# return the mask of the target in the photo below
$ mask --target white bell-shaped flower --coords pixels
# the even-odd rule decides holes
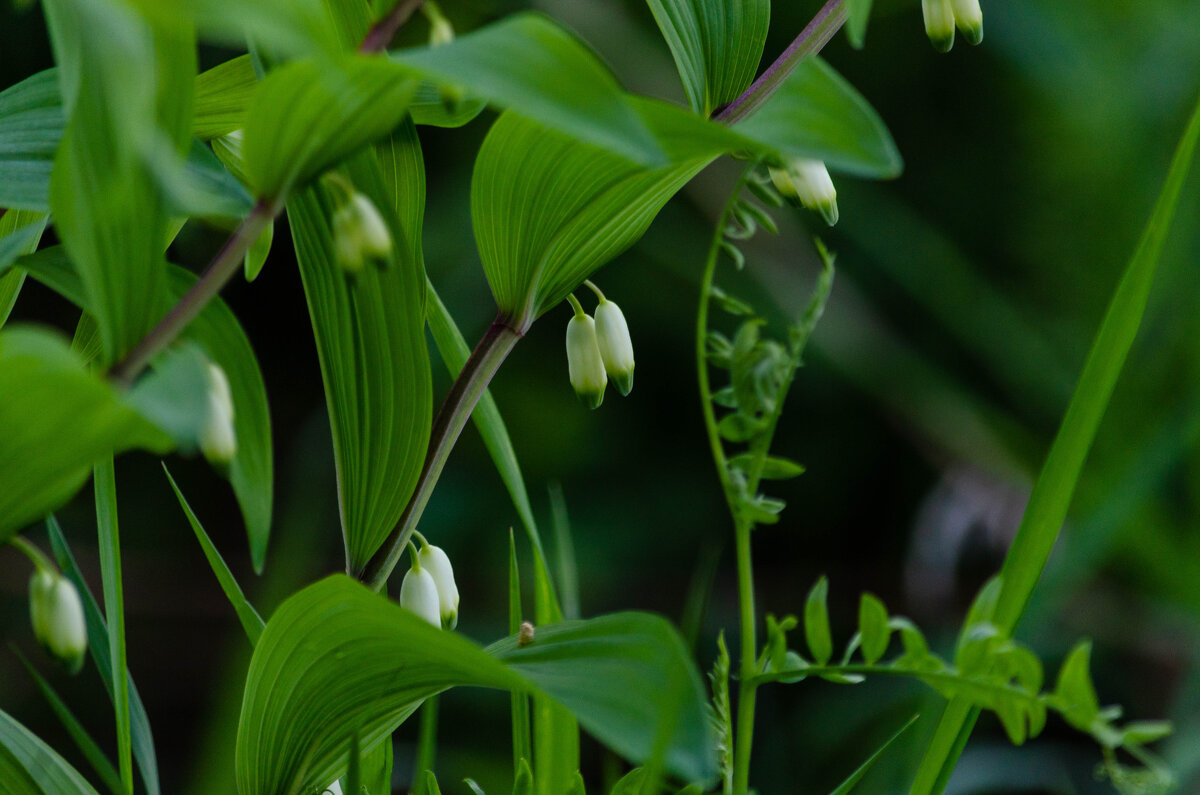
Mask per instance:
[[[39,642],[50,654],[58,659],[74,674],[80,669],[88,647],[86,622],[80,597],[73,583],[61,575],[47,569],[39,569],[33,576],[30,583],[30,617],[35,636]]]
[[[819,212],[829,226],[835,225],[840,217],[836,201],[836,190],[829,173],[823,161],[803,158],[799,158],[790,162],[786,169],[769,169],[770,175],[776,188],[782,196],[811,210]]]
[[[238,449],[234,424],[234,408],[230,385],[223,369],[214,363],[209,362],[207,369],[208,383],[207,406],[208,415],[199,440],[201,450],[209,461],[218,465],[227,464],[233,457]]]
[[[444,629],[454,629],[457,624],[459,600],[459,594],[456,584],[452,565],[448,556],[441,548],[429,544],[422,539],[422,545],[417,557],[422,569],[428,571],[434,582],[438,593],[440,624]]]
[[[951,0],[956,25],[970,44],[975,45],[981,43],[983,36],[983,17],[979,0]]]
[[[926,33],[934,48],[939,52],[948,52],[953,46],[955,35],[955,11],[950,0],[922,0],[922,9]]]
[[[393,240],[386,222],[372,201],[362,193],[350,190],[344,204],[334,212],[332,226],[336,258],[344,270],[353,273],[359,272],[368,260],[385,261],[390,257],[393,247]]]
[[[566,335],[566,344],[570,382],[581,402],[589,408],[594,409],[601,405],[607,384],[607,375],[599,347],[595,321],[584,312],[574,296],[567,296],[575,310],[575,314],[568,324]]]
[[[588,281],[584,283],[597,294],[599,301],[594,317],[599,351],[608,377],[612,378],[621,394],[628,395],[632,389],[635,363],[631,337],[625,317],[617,304],[607,299],[601,291],[592,282]]]
[[[439,596],[437,586],[429,570],[414,560],[412,566],[403,578],[400,593],[399,605],[438,628],[442,627]]]

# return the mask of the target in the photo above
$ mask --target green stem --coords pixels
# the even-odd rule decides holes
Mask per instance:
[[[220,291],[241,266],[249,249],[266,227],[278,214],[282,206],[281,202],[259,202],[237,228],[200,277],[148,334],[144,337],[119,361],[110,368],[109,376],[120,384],[129,385],[159,352],[176,339],[179,334],[207,305]]]
[[[734,519],[741,626],[741,651],[739,696],[734,755],[734,792],[740,795],[748,790],[749,766],[752,745],[755,705],[756,627],[750,533],[751,526],[740,519],[734,488],[729,476],[727,459],[720,438],[713,406],[707,359],[707,343],[709,304],[723,236],[750,168],[741,174],[717,224],[702,276],[695,339],[695,350],[699,389],[704,419],[712,455],[727,504]]]
[[[414,763],[414,792],[418,795],[426,795],[424,785],[424,774],[426,770],[433,771],[436,754],[437,733],[439,704],[438,697],[434,695],[427,698],[421,708],[418,741]]]
[[[377,591],[382,590],[416,528],[450,453],[477,403],[502,363],[522,337],[520,333],[498,318],[489,328],[474,350],[453,384],[434,421],[428,452],[413,495],[400,519],[378,552],[360,574],[360,579]]]
[[[30,560],[38,571],[42,571],[57,572],[57,568],[49,558],[36,546],[23,537],[18,535],[9,539],[8,543],[21,552]]]
[[[848,19],[844,0],[828,0],[791,44],[745,92],[714,115],[714,119],[728,124],[732,124],[753,113],[777,90],[802,60],[818,53]]]

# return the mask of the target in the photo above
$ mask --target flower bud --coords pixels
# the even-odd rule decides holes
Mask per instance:
[[[442,46],[453,42],[455,35],[453,27],[441,12],[437,4],[433,2],[427,2],[422,5],[422,10],[430,23],[429,44],[432,47]]]
[[[355,273],[360,271],[368,259],[387,261],[391,254],[393,246],[392,237],[385,221],[372,201],[361,193],[353,192],[346,201],[334,214],[332,222],[335,251],[339,264],[348,272]]]
[[[208,460],[214,464],[221,465],[228,463],[237,451],[237,444],[234,426],[234,410],[231,389],[223,369],[214,363],[209,362],[207,372],[209,384],[208,397],[208,416],[199,441],[201,450]]]
[[[632,389],[634,373],[634,357],[631,339],[627,323],[623,314],[617,304],[602,297],[595,312],[595,323],[599,350],[607,375],[611,377],[622,395],[628,395]]]
[[[839,215],[836,200],[836,191],[825,164],[819,160],[799,158],[790,162],[786,169],[769,169],[771,178],[776,188],[782,196],[807,208],[819,212],[829,226],[836,225]]]
[[[414,563],[403,579],[400,592],[400,605],[404,608],[438,628],[442,626],[438,588],[429,570]]]
[[[955,21],[959,29],[970,44],[975,45],[979,44],[983,38],[983,18],[979,0],[951,0]]]
[[[422,569],[428,571],[436,586],[439,601],[440,623],[443,629],[453,629],[457,626],[459,595],[451,563],[445,552],[441,548],[425,543],[417,556]]]
[[[343,791],[340,784],[340,781],[336,780],[322,791],[322,795],[343,795]]]
[[[82,603],[74,584],[61,575],[46,569],[39,569],[30,580],[30,617],[35,637],[48,653],[60,660],[72,674],[81,668],[87,648],[87,630]]]
[[[570,382],[581,402],[589,408],[594,409],[601,405],[607,383],[607,375],[598,344],[595,320],[583,312],[575,301],[576,315],[567,323],[566,342]]]
[[[922,0],[922,8],[926,33],[934,48],[939,52],[947,52],[953,47],[955,32],[955,11],[950,0]]]

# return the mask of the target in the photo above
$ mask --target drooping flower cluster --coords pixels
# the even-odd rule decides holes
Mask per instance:
[[[798,203],[807,209],[819,212],[829,226],[835,226],[839,217],[835,188],[825,163],[819,160],[798,158],[789,163],[786,169],[769,168],[771,180],[781,196],[794,204]]]
[[[567,327],[566,342],[570,382],[580,400],[589,408],[595,409],[601,405],[610,376],[623,396],[628,395],[632,389],[635,364],[629,327],[618,305],[611,301],[591,282],[587,280],[586,285],[595,292],[599,301],[594,318],[586,314],[574,295],[567,296],[575,312]]]
[[[979,0],[922,0],[922,7],[926,32],[935,49],[941,52],[948,52],[954,44],[956,25],[970,44],[978,45],[983,40],[983,19]]]
[[[440,547],[429,544],[422,534],[416,533],[421,546],[420,551],[410,542],[411,567],[404,577],[401,585],[400,596],[400,605],[435,626],[445,629],[453,629],[457,625],[459,597],[452,566],[448,556]]]

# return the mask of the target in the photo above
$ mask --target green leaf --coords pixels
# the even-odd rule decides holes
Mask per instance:
[[[1054,695],[1059,702],[1059,709],[1066,721],[1074,727],[1083,731],[1089,731],[1100,712],[1099,702],[1089,670],[1091,643],[1083,640],[1073,648],[1063,663],[1059,673]]]
[[[663,619],[643,614],[625,614],[539,627],[533,643],[520,648],[514,636],[483,650],[462,636],[434,628],[392,602],[343,575],[330,576],[289,598],[272,616],[251,660],[238,734],[236,771],[239,791],[245,795],[295,792],[334,779],[343,769],[350,734],[357,732],[368,750],[392,732],[426,698],[456,684],[545,693],[567,706],[598,739],[636,762],[649,757],[659,726],[673,727],[666,759],[669,770],[689,780],[709,779],[714,771],[699,679],[678,635]]]
[[[85,370],[81,360],[61,337],[47,330],[13,326],[0,332],[0,393],[6,397],[0,403],[0,481],[6,485],[0,492],[0,540],[6,539],[25,525],[41,518],[68,500],[85,483],[93,465],[115,452],[139,446],[161,454],[171,447],[170,437],[137,412],[104,380]]]
[[[648,4],[670,49],[681,76],[690,105],[695,112],[707,117],[715,110],[737,98],[753,81],[761,59],[769,26],[770,0],[648,0]]]
[[[663,164],[663,153],[656,140],[628,103],[617,81],[590,49],[575,36],[539,13],[520,13],[463,36],[444,46],[403,50],[390,55],[417,75],[452,89],[463,89],[499,107],[514,109],[524,117],[638,163]]]
[[[807,644],[816,664],[823,665],[832,657],[833,646],[827,604],[828,582],[826,576],[821,576],[810,591],[806,601],[804,615],[804,627]]]
[[[235,427],[237,450],[226,471],[246,523],[252,561],[257,572],[261,572],[264,563],[272,516],[273,494],[273,464],[270,417],[264,381],[255,355],[240,324],[223,300],[216,298],[183,331],[182,337],[201,346],[211,360],[223,369],[229,381],[235,410]],[[17,264],[37,279],[85,310],[89,310],[80,280],[63,254],[62,247],[52,247],[20,260]],[[198,278],[190,271],[174,266],[168,266],[168,289],[173,298],[183,296]]]
[[[38,73],[0,92],[0,207],[33,210],[44,212],[48,209],[47,187],[49,183],[54,154],[61,139],[64,123],[56,69],[50,69]]]
[[[483,266],[499,308],[509,324],[523,332],[540,315],[563,300],[595,270],[631,246],[643,234],[666,201],[712,158],[704,158],[653,169],[642,168],[602,149],[578,141],[509,112],[497,119],[479,151],[472,182],[472,220]]]
[[[811,57],[802,61],[771,97],[751,116],[733,125],[735,132],[789,158],[805,157],[823,160],[830,169],[864,177],[895,177],[902,171],[902,160],[886,127],[868,102],[842,77],[819,57]]]
[[[865,662],[869,665],[873,664],[883,656],[889,643],[891,631],[888,621],[888,612],[883,603],[876,597],[868,593],[863,593],[860,600],[859,619],[859,631],[861,638],[861,646]]]
[[[0,273],[19,257],[35,250],[39,242],[46,223],[46,216],[41,213],[11,209],[0,215]],[[7,321],[26,277],[22,271],[0,274],[0,328]]]
[[[0,779],[6,791],[19,795],[98,795],[78,772],[51,748],[6,713],[0,710]]]
[[[246,116],[243,149],[243,168],[250,185],[260,198],[275,200],[312,179],[370,143],[386,136],[402,122],[416,85],[414,80],[406,80],[404,70],[383,58],[348,55],[336,61],[294,61],[272,71],[256,88]]]
[[[854,48],[859,49],[863,47],[867,25],[874,0],[847,0],[846,5],[847,20],[846,25],[846,30],[849,41]]]
[[[166,280],[161,248],[168,237],[168,209],[155,174],[167,160],[181,161],[190,140],[191,94],[195,60],[194,33],[183,19],[162,12],[143,17],[129,6],[108,0],[49,0],[44,5],[59,68],[58,74],[67,122],[50,179],[50,204],[57,232],[77,268],[100,325],[107,362],[115,361],[149,331],[166,309]]]
[[[762,470],[759,476],[761,479],[774,480],[790,479],[799,476],[805,472],[804,466],[785,458],[767,455],[762,460]],[[758,457],[751,453],[742,453],[729,459],[729,465],[747,471],[756,461]]]
[[[52,516],[45,521],[56,563],[60,569],[76,586],[84,605],[89,641],[89,650],[110,699],[114,697],[108,630],[99,605],[83,577],[67,544],[57,520]],[[132,677],[127,675],[133,753],[142,775],[142,779],[148,795],[156,795],[160,792],[153,736],[146,711]]]
[[[24,656],[17,652],[19,659],[54,713],[102,782],[113,793],[120,793],[123,789],[119,775],[98,745],[51,686],[29,662]]]
[[[477,118],[487,105],[486,101],[475,97],[458,97],[456,91],[445,91],[432,82],[423,81],[417,89],[409,109],[412,118],[415,124],[449,128],[454,128],[463,126]]]
[[[1030,598],[1065,519],[1079,477],[1110,396],[1138,330],[1159,259],[1200,134],[1200,107],[1198,103],[1176,150],[1167,178],[1137,247],[1114,294],[1063,419],[1032,492],[1023,520],[1002,569],[1004,585],[997,604],[995,621],[1002,631],[1013,631]],[[978,713],[957,700],[949,705],[922,762],[913,789],[914,795],[942,792],[962,750]]]
[[[274,222],[270,222],[247,252],[244,263],[245,276],[248,281],[254,281],[261,271],[270,252],[274,235]]]
[[[398,520],[411,495],[425,456],[431,427],[432,393],[430,367],[424,334],[423,279],[421,264],[413,259],[392,200],[379,175],[379,165],[373,153],[362,153],[348,164],[346,174],[358,190],[370,198],[390,225],[398,259],[388,268],[367,268],[351,280],[343,273],[334,254],[331,220],[335,205],[324,187],[318,184],[292,196],[288,203],[289,221],[314,330],[333,435],[342,524],[349,563],[357,571],[364,566]]]
[[[233,58],[198,75],[195,79],[194,115],[192,129],[194,135],[204,141],[229,134],[244,127],[246,109],[249,105],[258,81],[250,55],[246,54]]]
[[[512,791],[512,795],[533,795],[533,774],[526,759],[521,759],[516,774]]]
[[[920,715],[914,715],[894,734],[856,769],[845,781],[832,791],[831,795],[848,795],[862,779],[871,768],[882,756],[917,720]]]
[[[113,462],[110,457],[97,463],[94,469],[94,485],[100,564],[108,632],[111,679],[115,685],[113,696],[118,752],[118,763],[121,779],[127,792],[132,791],[132,752],[131,725],[124,617],[124,604],[115,477]]]
[[[276,58],[338,53],[341,48],[321,0],[139,0],[146,5],[154,5],[166,12],[177,14],[185,13],[191,16],[207,39],[213,39],[235,47],[244,48],[249,37],[258,49],[267,50]]]
[[[233,607],[252,646],[257,643],[265,624],[261,617],[249,602],[237,581],[196,516],[164,463],[163,468],[180,505],[188,520],[211,568],[227,598]]]
[[[1173,724],[1169,721],[1133,721],[1122,728],[1122,746],[1139,746],[1155,742],[1169,736],[1173,731]]]

